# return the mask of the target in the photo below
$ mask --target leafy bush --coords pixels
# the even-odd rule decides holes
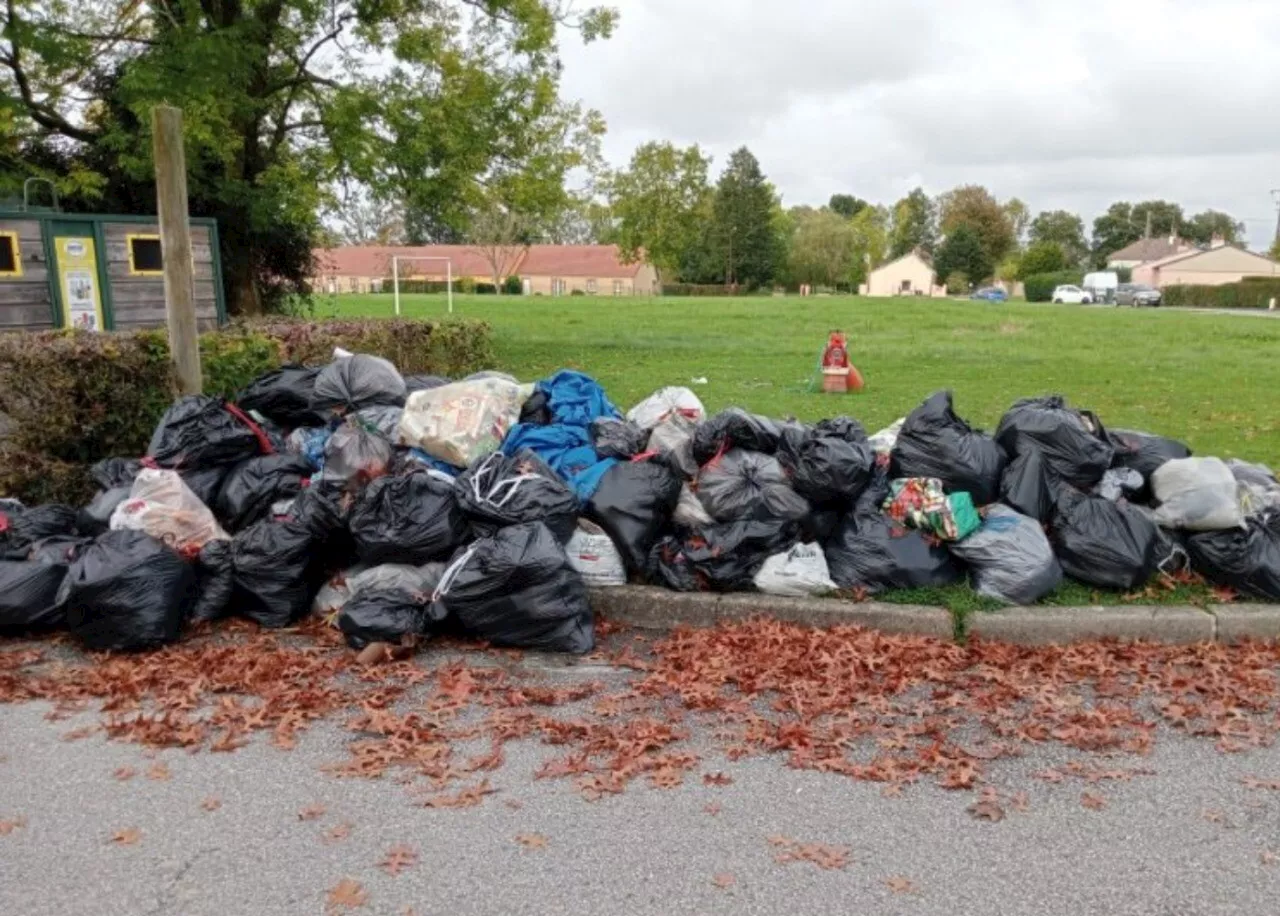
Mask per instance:
[[[584,290],[578,289],[573,289],[570,293],[571,296],[585,296],[586,294]]]
[[[1079,285],[1083,279],[1083,274],[1078,271],[1067,270],[1050,273],[1032,275],[1025,278],[1024,283],[1026,299],[1030,302],[1047,302],[1051,300],[1054,288],[1060,285],[1074,284]]]
[[[401,278],[400,283],[400,293],[405,294],[445,294],[448,290],[448,283],[444,281],[414,279],[408,280]],[[373,290],[373,292],[388,294],[393,294],[395,289],[393,279],[389,277],[383,280],[378,290]],[[459,281],[455,279],[454,284],[455,291],[459,291]]]
[[[523,285],[520,277],[513,275],[507,277],[504,283],[504,293],[508,295],[521,295],[523,291]]]
[[[1117,275],[1117,283],[1128,283],[1132,282],[1132,267],[1117,267],[1115,271]]]
[[[744,294],[742,288],[736,285],[667,283],[662,285],[662,296],[696,296],[700,297],[737,296]]]
[[[1216,286],[1200,285],[1172,285],[1162,289],[1162,305],[1173,306],[1239,309],[1266,309],[1273,297],[1280,303],[1280,279],[1269,277],[1244,278],[1241,282]]]
[[[1041,241],[1030,245],[1022,256],[1019,266],[1019,276],[1024,279],[1030,276],[1061,271],[1067,268],[1067,259],[1062,247],[1055,241]]]
[[[963,271],[956,270],[948,275],[945,282],[946,290],[949,295],[959,295],[966,294],[970,291],[971,285],[968,275]]]
[[[497,294],[497,288],[494,283],[480,282],[475,282],[475,293],[483,295],[493,295]]]
[[[92,492],[86,466],[107,457],[141,455],[160,416],[176,394],[164,330],[106,334],[60,331],[0,334],[0,412],[13,426],[0,444],[0,493],[34,503],[56,500],[81,505]],[[457,376],[493,366],[494,358],[487,324],[468,320],[440,321],[377,320],[305,322],[271,317],[200,335],[205,392],[230,397],[259,375],[285,362],[328,363],[335,347],[383,356],[406,372]]]
[[[475,294],[477,285],[476,282],[472,277],[462,277],[455,281],[457,290],[464,294]]]

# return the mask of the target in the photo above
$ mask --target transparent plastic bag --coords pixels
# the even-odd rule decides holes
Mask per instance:
[[[177,472],[157,469],[143,469],[135,480],[128,498],[120,504],[112,515],[109,526],[111,530],[142,530],[178,551],[199,551],[208,541],[228,539],[228,535],[220,526],[212,513],[187,486]]]
[[[1211,531],[1244,526],[1244,513],[1239,502],[1237,481],[1230,468],[1220,458],[1191,458],[1170,460],[1159,467],[1151,476],[1152,491],[1159,505],[1153,514],[1155,522],[1164,527],[1195,531]]]
[[[400,443],[421,449],[431,456],[458,467],[467,467],[474,461],[498,450],[508,431],[518,422],[523,404],[531,392],[531,386],[522,385],[500,378],[482,378],[415,392],[409,396],[399,427]]]

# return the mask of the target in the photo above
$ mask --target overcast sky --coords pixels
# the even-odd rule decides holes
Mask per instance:
[[[1163,198],[1180,202],[1189,214],[1213,206],[1245,220],[1251,246],[1267,247],[1274,233],[1275,211],[1269,190],[1280,187],[1280,2],[1273,0],[623,0],[610,0],[623,16],[614,38],[587,46],[565,37],[563,93],[600,110],[610,125],[604,152],[613,165],[625,164],[636,145],[652,139],[700,145],[714,156],[713,175],[736,146],[749,145],[788,205],[823,203],[836,190],[888,204],[919,184],[933,195],[964,182],[984,184],[1001,200],[1018,195],[1034,212],[1065,207],[1091,220],[1113,200]]]

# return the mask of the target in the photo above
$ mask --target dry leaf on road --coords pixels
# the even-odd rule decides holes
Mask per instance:
[[[913,883],[908,879],[902,876],[893,876],[885,880],[885,884],[894,894],[900,894],[913,893],[916,889]]]
[[[1280,791],[1280,780],[1264,780],[1251,776],[1246,776],[1241,779],[1242,784],[1251,789],[1259,789],[1276,791]]]
[[[221,807],[221,801],[216,797],[208,797],[201,802],[202,809],[208,812],[215,811]]]
[[[146,773],[147,778],[156,781],[168,781],[171,777],[171,772],[165,763],[161,762],[157,762],[150,767]]]
[[[343,822],[329,829],[324,835],[324,842],[338,842],[350,835],[353,825],[348,822]]]
[[[25,816],[7,820],[0,820],[0,836],[6,836],[18,829],[26,826],[27,822]]]
[[[708,786],[722,787],[731,784],[733,781],[732,777],[722,772],[716,772],[704,774],[703,779],[703,783]]]
[[[1102,810],[1106,807],[1107,803],[1105,798],[1099,794],[1091,792],[1084,792],[1081,797],[1081,804],[1085,807],[1091,810]]]
[[[417,864],[418,854],[413,848],[403,844],[397,844],[389,849],[384,858],[377,866],[393,877],[397,877],[401,871]]]
[[[718,873],[712,879],[713,885],[722,889],[726,889],[734,885],[736,880],[732,874],[726,873]]]
[[[1002,821],[1006,815],[1002,806],[992,798],[983,798],[970,805],[967,810],[975,819],[996,822]]]
[[[1271,865],[1280,860],[1280,855],[1270,850],[1264,850],[1260,855],[1261,864],[1266,865]]]
[[[527,849],[535,849],[539,850],[547,848],[549,842],[547,837],[538,833],[523,833],[516,835],[515,841]]]
[[[298,820],[307,821],[318,819],[326,813],[326,806],[319,804],[313,804],[299,810],[298,815]]]
[[[780,846],[783,851],[775,855],[775,861],[785,865],[794,862],[809,862],[827,870],[844,868],[848,864],[849,848],[819,843],[803,843],[783,837],[774,836],[767,839],[771,845]]]
[[[116,780],[121,781],[126,781],[130,779],[136,774],[136,770],[132,767],[128,766],[123,766],[116,769],[113,775]]]
[[[111,838],[111,842],[118,845],[135,845],[141,839],[142,833],[138,828],[131,827],[117,831]]]
[[[1011,796],[1009,800],[1010,806],[1015,810],[1021,813],[1026,812],[1030,806],[1030,801],[1028,793],[1024,791],[1018,791]]]
[[[367,902],[367,895],[361,884],[350,877],[343,879],[328,892],[327,899],[327,904],[330,909],[344,908],[351,909],[362,907]]]
[[[722,810],[721,804],[717,802],[711,802],[704,805],[704,812],[712,816],[718,815]]]

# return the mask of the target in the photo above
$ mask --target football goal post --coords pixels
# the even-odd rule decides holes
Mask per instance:
[[[402,261],[443,261],[446,265],[446,284],[448,308],[448,313],[453,314],[452,267],[451,258],[440,256],[392,256],[394,301],[394,313],[397,317],[401,315],[399,276],[398,264]]]

